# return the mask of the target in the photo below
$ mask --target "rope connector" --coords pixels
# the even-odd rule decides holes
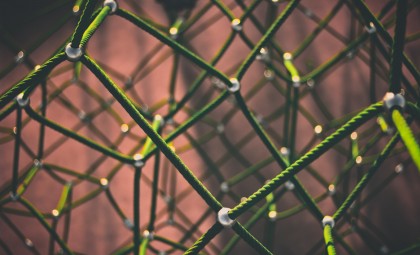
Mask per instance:
[[[231,227],[236,223],[236,220],[232,220],[229,216],[228,213],[231,209],[226,207],[222,207],[218,212],[217,216],[217,220],[222,226],[230,228]]]
[[[220,190],[224,193],[228,193],[230,188],[229,189],[229,184],[226,182],[222,182],[220,186]]]
[[[293,86],[293,87],[298,88],[300,87],[301,83],[301,81],[300,76],[296,75],[294,76],[292,76]]]
[[[154,233],[150,231],[146,230],[143,232],[143,236],[144,238],[150,240],[148,241],[152,241],[154,238]]]
[[[400,164],[396,165],[394,170],[396,174],[399,174],[403,172],[404,170],[404,166],[401,162]]]
[[[326,225],[330,225],[332,229],[334,227],[335,223],[335,221],[333,217],[329,216],[324,216],[324,218],[322,220],[322,226],[325,228]]]
[[[365,27],[365,30],[370,34],[374,34],[376,32],[376,28],[373,22],[370,22],[368,26]]]
[[[34,159],[33,163],[35,164],[33,165],[39,169],[41,169],[43,166],[43,162],[42,161],[38,159]]]
[[[99,181],[102,188],[104,190],[108,189],[109,185],[109,180],[106,178],[101,178],[100,181]]]
[[[404,97],[400,94],[395,94],[391,92],[387,92],[384,97],[383,99],[385,108],[389,111],[391,111],[395,108],[402,110],[406,107],[405,106],[406,102]]]
[[[126,218],[124,220],[124,224],[127,229],[132,230],[134,228],[134,224],[133,223],[130,219]]]
[[[29,101],[29,96],[28,98],[24,98],[24,94],[22,93],[21,93],[16,97],[16,101],[21,108],[22,108],[28,105]]]
[[[237,78],[230,78],[230,81],[232,85],[231,87],[227,86],[226,85],[227,90],[231,92],[231,93],[235,93],[235,92],[239,91],[241,86],[240,83]]]
[[[18,193],[12,192],[10,192],[9,195],[12,200],[13,201],[17,201],[19,198],[20,197]]]
[[[140,154],[138,153],[133,156],[134,162],[134,164],[133,165],[138,168],[140,168],[144,166],[143,156]]]
[[[103,4],[103,7],[107,6],[110,7],[111,10],[110,10],[109,14],[113,14],[117,11],[118,7],[118,5],[116,1],[114,0],[105,0]]]
[[[259,52],[259,53],[256,57],[256,59],[261,61],[265,63],[269,63],[271,60],[269,52],[267,48],[263,47],[262,47]]]
[[[293,55],[289,52],[285,52],[283,55],[283,59],[286,61],[290,61],[293,60]]]
[[[291,181],[286,181],[284,185],[287,190],[290,191],[294,190],[295,186]]]
[[[25,54],[24,51],[19,51],[15,57],[15,63],[18,64],[22,63],[23,62],[25,58]]]
[[[231,21],[231,25],[232,29],[238,32],[239,32],[243,29],[242,28],[241,20],[237,18],[236,18]]]
[[[154,121],[159,121],[159,125],[160,127],[164,127],[165,125],[165,120],[160,114],[156,114],[154,117]]]
[[[65,48],[65,52],[68,60],[72,62],[77,62],[82,57],[83,53],[82,49],[80,47],[78,48],[73,48],[70,43],[69,42]]]

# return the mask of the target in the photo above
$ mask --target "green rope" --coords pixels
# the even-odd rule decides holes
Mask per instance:
[[[231,86],[231,81],[230,83],[229,78],[212,66],[198,56],[193,53],[177,42],[155,29],[140,18],[136,16],[128,11],[122,9],[118,9],[115,14],[129,21],[158,39],[162,42],[169,46],[202,68],[206,70],[210,74],[215,76],[224,82],[229,86]]]
[[[332,233],[332,226],[328,224],[326,224],[324,228],[324,236],[327,252],[328,255],[335,255],[337,254],[335,248]]]
[[[372,165],[368,171],[362,178],[358,183],[351,193],[342,204],[336,211],[333,216],[334,220],[337,222],[343,216],[346,211],[360,194],[365,187],[376,172],[382,164],[388,157],[392,150],[395,146],[399,140],[398,135],[394,135],[392,139],[387,144],[384,149]]]
[[[268,43],[274,35],[277,30],[281,27],[292,12],[296,8],[300,1],[301,0],[291,0],[290,2],[279,16],[273,23],[263,36],[248,55],[239,68],[235,76],[239,80],[241,80],[245,73],[248,69],[255,58],[260,51],[262,47]]]
[[[91,17],[94,12],[95,7],[98,1],[96,0],[86,0],[87,2],[85,5],[85,7],[77,25],[72,36],[71,43],[71,47],[74,48],[79,48],[80,43],[82,39],[84,33],[86,29],[89,25],[90,23]]]
[[[35,70],[29,74],[23,79],[0,96],[0,108],[2,108],[12,101],[17,95],[21,93],[25,90],[38,84],[50,73],[52,69],[65,60],[65,53],[61,53],[54,56],[48,60],[36,70]],[[25,94],[24,97],[25,98],[29,95]]]
[[[397,14],[396,20],[397,18],[394,34],[394,38],[392,46],[392,51],[391,55],[392,55],[390,63],[391,67],[390,76],[390,92],[399,93],[401,89],[401,84],[400,86],[402,71],[402,65],[403,53],[405,34],[406,25],[407,7],[407,0],[398,0],[397,3],[397,11],[396,16]]]
[[[361,112],[344,125],[339,129],[324,140],[313,149],[297,160],[269,182],[254,193],[234,208],[229,213],[230,217],[234,219],[262,199],[276,188],[288,180],[292,176],[309,164],[338,142],[348,135],[356,128],[367,120],[378,114],[381,111],[382,103],[378,103],[372,105]]]
[[[88,42],[95,32],[104,21],[105,19],[109,14],[111,10],[109,6],[104,6],[100,11],[92,22],[86,29],[86,30],[83,34],[82,38],[81,38],[79,47],[84,48]]]
[[[25,199],[21,197],[20,197],[18,201],[32,213],[55,240],[66,253],[72,255],[74,254],[67,246],[54,230],[51,227],[46,221],[42,215],[30,202]]]
[[[196,254],[201,250],[203,249],[205,245],[207,245],[222,229],[223,231],[223,227],[221,224],[217,223],[215,223],[211,228],[197,240],[196,241],[187,251],[185,251],[184,255]]]
[[[217,200],[193,174],[191,171],[172,150],[166,143],[152,128],[127,97],[111,80],[95,62],[86,55],[82,59],[82,61],[95,75],[104,85],[136,122],[159,148],[190,184],[196,190],[209,206],[215,210],[219,210],[222,206]]]
[[[382,146],[386,132],[392,129],[381,115],[382,103],[373,104],[357,114],[351,113],[335,119],[334,111],[323,101],[319,89],[302,86],[313,82],[322,83],[332,70],[350,61],[352,55],[370,68],[369,99],[374,102],[382,83],[388,83],[394,93],[406,90],[408,119],[420,119],[417,88],[420,78],[418,69],[404,53],[404,44],[418,39],[417,32],[405,39],[406,17],[419,4],[415,1],[387,1],[375,17],[364,1],[338,1],[322,19],[297,0],[281,3],[237,0],[229,4],[214,0],[199,6],[200,10],[186,9],[179,3],[180,12],[171,11],[169,26],[161,25],[148,16],[141,4],[129,1],[125,4],[141,16],[119,8],[116,14],[156,39],[159,43],[145,54],[129,76],[84,54],[79,62],[62,64],[66,58],[63,47],[70,41],[72,47],[86,49],[90,40],[110,14],[110,6],[97,8],[97,1],[76,0],[72,5],[74,14],[84,9],[72,36],[61,44],[41,66],[35,66],[37,49],[70,20],[71,13],[66,13],[45,33],[23,50],[7,27],[0,27],[0,40],[17,58],[0,70],[0,78],[5,77],[21,64],[31,72],[0,95],[0,146],[14,145],[11,180],[6,180],[0,187],[0,217],[24,244],[27,240],[24,234],[5,214],[36,218],[49,234],[48,253],[54,253],[56,242],[65,254],[72,254],[68,244],[73,209],[88,203],[104,192],[111,208],[131,231],[132,238],[117,248],[112,254],[170,253],[184,251],[188,254],[207,253],[230,254],[240,239],[260,254],[272,254],[279,224],[274,221],[287,219],[307,209],[318,223],[324,214],[317,205],[330,199],[338,208],[333,215],[336,226],[325,225],[323,238],[310,249],[308,254],[318,253],[325,241],[327,254],[336,254],[333,236],[338,245],[351,255],[356,253],[346,236],[354,233],[367,247],[378,253],[380,245],[390,242],[384,233],[362,211],[402,170],[413,163],[420,170],[420,152],[415,126],[410,127],[399,110],[392,111],[391,118],[398,132],[378,154],[377,148]],[[280,33],[296,8],[314,24],[315,29],[298,44],[293,52],[294,59],[304,54],[322,32],[336,39],[345,46],[322,64],[314,66],[310,58],[294,63],[291,58],[284,58],[283,42],[276,39],[286,37],[287,33]],[[132,224],[108,185],[127,164],[133,165],[139,161],[154,160],[153,175],[142,174],[142,167],[135,167],[133,197],[134,220]],[[24,197],[41,170],[63,189],[54,210],[42,213]],[[51,155],[70,139],[77,141],[99,154],[85,169],[72,169],[55,164]],[[168,96],[150,105],[148,95],[141,94],[143,80],[163,65],[173,55],[174,61],[170,76]],[[224,42],[211,57],[201,52],[200,35],[218,21],[231,23]],[[225,242],[221,224],[216,223],[204,233],[202,227],[227,202],[237,204],[228,214],[233,220],[244,214],[244,225],[237,221],[231,229],[236,233]],[[327,152],[337,153],[348,160],[331,181],[312,163]],[[394,156],[403,157],[399,166],[362,197],[362,192],[387,159]],[[65,127],[47,118],[47,109],[58,106],[66,109],[80,120],[73,126]],[[72,87],[83,90],[97,107],[80,117],[83,109],[65,94]],[[192,195],[198,195],[209,205],[201,210],[198,220],[191,220],[189,214],[176,205],[188,202]],[[268,111],[253,101],[271,88],[285,100]],[[296,175],[304,169],[325,190],[316,196],[308,192]],[[348,37],[333,25],[334,17],[345,7],[351,14],[350,32]],[[187,82],[186,91],[177,88],[184,68],[183,57],[201,69]],[[151,189],[150,220],[140,223],[140,191]],[[104,96],[92,86],[83,82],[85,68],[91,70],[111,95]],[[121,127],[121,133],[114,139],[97,123],[104,114]],[[30,15],[20,22],[28,22],[66,6],[67,1],[60,1]],[[251,128],[232,137],[222,129],[232,125],[239,115]],[[297,142],[302,116],[315,130],[302,147]],[[192,154],[198,155],[204,166],[197,174],[189,169],[180,158]],[[263,159],[248,157],[247,150],[256,140],[262,143],[269,152]],[[279,187],[288,181],[294,185],[293,194],[301,201],[289,208],[281,209],[289,187]],[[239,41],[250,49],[243,60],[226,59]],[[262,187],[246,198],[240,190],[244,181],[256,182]],[[216,159],[207,148],[216,139],[227,153]],[[157,234],[167,226],[181,233],[177,242]],[[40,102],[38,107],[21,107],[14,100],[21,92],[24,100],[34,95],[32,104]],[[71,193],[84,182],[95,188],[74,200]],[[231,75],[241,81],[243,88],[232,95],[225,89],[231,87]],[[37,136],[36,147],[26,139],[26,133],[32,132],[33,119],[40,125],[31,136]],[[102,179],[97,177],[109,157],[116,161]],[[251,228],[262,221],[266,222],[263,235],[252,236]],[[358,132],[359,138],[346,146],[348,135],[362,125],[366,125]],[[418,251],[419,244],[414,244],[392,254],[403,254]],[[14,248],[0,238],[0,252],[12,253]],[[246,79],[254,67],[266,69],[264,73],[257,73],[255,81]],[[358,23],[376,27],[379,37],[370,31],[358,30]],[[190,185],[185,188],[177,187],[177,170]],[[49,144],[47,128],[58,132],[60,138]],[[85,127],[95,135],[95,141],[78,134]],[[136,144],[127,152],[121,153],[117,150],[125,145],[127,140]],[[321,114],[314,114],[304,100],[312,100]],[[289,149],[289,157],[281,154],[274,142]],[[73,79],[56,85],[62,74],[72,75]],[[113,108],[121,106],[132,119],[128,120]],[[329,185],[343,186],[335,195],[328,192]],[[149,124],[156,114],[166,111],[164,117]],[[274,171],[277,175],[266,184],[268,173],[263,171]],[[16,112],[15,127],[11,127],[7,121]],[[224,248],[211,241],[220,235]],[[146,229],[154,236],[140,236],[140,229]],[[379,115],[380,127],[368,120]],[[267,7],[265,20],[256,14]],[[197,134],[189,130],[196,126],[204,128]],[[279,132],[278,119],[284,121],[283,132]],[[353,173],[358,183],[350,190]],[[119,88],[110,77],[126,84]],[[213,190],[213,181],[220,185],[221,191]],[[29,247],[27,243],[29,252],[40,254],[35,247]],[[394,39],[388,33],[393,25],[395,30]],[[14,207],[12,201],[22,204],[24,209]],[[173,150],[173,141],[184,143]],[[364,156],[360,164],[355,161],[356,156]],[[171,28],[177,28],[177,33],[172,39]],[[232,161],[238,162],[237,169],[231,169]],[[361,223],[350,230],[347,224]],[[301,78],[299,69],[309,71]],[[28,157],[37,161],[23,164]],[[402,72],[402,64],[408,69],[407,75]],[[221,107],[232,107],[221,114]],[[405,146],[397,146],[400,137]],[[216,88],[209,87],[208,77]],[[159,196],[165,202],[159,207]],[[163,243],[167,250],[158,250]],[[328,121],[320,123],[318,116]],[[133,128],[142,129],[141,135]],[[142,157],[135,156],[139,149]],[[62,229],[62,236],[56,232]],[[167,159],[161,157],[161,151]]]
[[[399,110],[393,110],[391,116],[392,114],[392,119],[400,135],[402,140],[407,148],[407,149],[411,156],[413,161],[415,164],[419,172],[420,172],[420,147],[418,143],[417,143],[413,133],[406,121]]]

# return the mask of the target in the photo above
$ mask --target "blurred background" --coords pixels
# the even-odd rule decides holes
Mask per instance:
[[[302,0],[251,64],[241,79],[241,93],[250,109],[282,156],[292,162],[299,158],[361,110],[382,99],[389,87],[390,45],[376,33],[369,33],[369,21],[353,1],[324,0],[315,2]],[[52,236],[28,208],[10,199],[13,169],[17,168],[24,196],[75,254],[132,254],[133,229],[134,167],[122,162],[36,121],[23,110],[22,116],[21,145],[15,151],[17,110],[7,112],[9,105],[1,109],[0,136],[0,254],[56,254],[62,251]],[[156,114],[164,117],[159,133],[164,138],[221,95],[226,86],[182,54],[122,17],[115,14],[107,17],[86,46],[86,51],[134,103],[151,124]],[[253,48],[290,2],[286,1],[210,1],[128,0],[118,2],[120,8],[128,10],[229,77],[233,77]],[[234,97],[230,96],[168,144],[194,174],[225,207],[232,208],[282,171],[241,111]],[[420,177],[403,143],[399,142],[335,229],[338,254],[419,254],[417,248],[397,253],[409,247],[420,247],[420,206],[418,200]],[[79,62],[63,61],[30,94],[30,106],[34,111],[55,123],[95,142],[129,157],[141,152],[147,136],[96,77]],[[5,92],[67,44],[78,22],[85,1],[52,0],[32,1],[17,0],[0,2],[0,93]],[[149,243],[147,254],[181,254],[214,224],[216,215],[163,154],[155,153],[145,162],[140,183],[140,233],[150,228],[151,217],[155,215],[154,232],[156,238]],[[388,118],[385,114],[365,123],[353,133],[296,175],[324,215],[332,215],[364,175],[392,136],[392,127],[382,129],[379,124]],[[268,197],[239,217],[239,221],[274,254],[325,254],[322,226],[288,182],[277,189],[275,198]],[[416,68],[420,63],[420,1],[408,0],[405,52]],[[259,254],[229,229],[225,229],[203,249],[203,254]],[[365,1],[370,11],[376,15],[390,35],[394,35],[397,1],[373,1]],[[414,75],[403,65],[403,92],[407,101],[418,103],[420,90]],[[284,52],[290,52],[302,80],[295,89],[283,59]],[[418,140],[420,132],[418,119],[412,121],[411,127]],[[267,202],[272,205],[260,215],[256,214]],[[158,193],[152,193],[152,183],[158,183]],[[232,17],[240,19],[239,25],[232,26]],[[151,206],[154,196],[157,202],[156,211]]]

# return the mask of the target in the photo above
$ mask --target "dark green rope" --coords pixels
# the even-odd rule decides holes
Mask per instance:
[[[186,255],[191,255],[196,254],[204,248],[213,238],[223,230],[223,226],[219,223],[217,222],[205,233],[183,254]]]
[[[51,71],[55,67],[66,59],[65,53],[59,53],[48,60],[36,70],[33,71],[29,74],[23,79],[0,96],[0,107],[1,109],[9,103],[19,94],[25,90],[36,85],[41,83],[48,75]],[[23,98],[27,98],[28,95],[25,94]]]
[[[326,224],[324,228],[324,236],[327,252],[328,255],[335,255],[337,254],[336,251],[333,239],[332,232],[332,226],[328,224]]]
[[[397,3],[396,20],[396,24],[394,32],[394,38],[393,42],[392,47],[390,66],[390,90],[388,91],[395,93],[399,93],[401,89],[402,64],[405,34],[406,27],[407,9],[407,0],[398,0]]]
[[[351,193],[337,210],[334,214],[333,217],[336,222],[340,220],[344,214],[351,205],[360,194],[365,187],[373,176],[381,166],[383,162],[387,159],[392,150],[399,141],[399,135],[394,135],[392,139],[387,144],[384,149],[372,165],[368,171],[362,178],[358,183]]]
[[[132,103],[121,89],[117,87],[114,83],[92,59],[85,55],[82,59],[82,61],[102,83],[134,120],[152,140],[165,155],[180,172],[188,182],[200,195],[209,206],[216,211],[223,207],[217,200],[207,189],[194,175],[191,171],[181,160],[161,137],[157,134]]]
[[[368,107],[353,118],[339,129],[325,139],[313,149],[301,157],[288,167],[282,172],[265,185],[255,192],[244,201],[238,205],[229,212],[229,216],[234,219],[261,200],[275,189],[288,180],[294,175],[308,165],[333,146],[352,132],[359,126],[382,111],[382,103],[377,103]]]
[[[86,29],[90,24],[91,17],[95,10],[95,7],[98,1],[96,0],[86,0],[87,2],[85,5],[85,7],[77,25],[72,36],[71,43],[71,47],[74,48],[79,48],[80,43],[82,39],[84,33]]]

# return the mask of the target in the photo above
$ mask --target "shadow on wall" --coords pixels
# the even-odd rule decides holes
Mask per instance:
[[[162,43],[147,32],[115,14],[105,19],[88,43],[86,52],[126,94],[150,124],[158,113],[166,121],[156,129],[165,138],[175,130],[182,130],[168,145],[223,206],[233,208],[283,170],[245,115],[246,109],[251,111],[285,162],[294,162],[340,127],[358,112],[381,99],[388,89],[390,47],[384,39],[365,30],[366,17],[358,11],[356,1],[329,1],[321,5],[308,1],[301,1],[256,58],[244,69],[242,65],[253,48],[290,2],[271,1],[231,1],[227,2],[183,1],[176,3],[194,8],[162,7],[172,1],[120,1],[120,7],[129,10],[227,76],[236,78],[238,70],[245,70],[240,80],[241,91],[245,106],[233,95],[224,96],[225,84],[183,54]],[[133,246],[134,213],[136,201],[140,203],[140,232],[153,230],[155,237],[147,246],[149,254],[181,254],[215,223],[215,213],[162,153],[152,153],[142,170],[139,196],[135,195],[135,169],[131,158],[139,153],[148,155],[146,134],[89,69],[77,62],[64,61],[53,70],[47,80],[40,78],[30,96],[30,107],[40,116],[52,121],[48,126],[22,111],[21,133],[17,127],[18,106],[8,113],[9,104],[1,110],[0,167],[0,254],[55,254],[62,248],[23,202],[13,202],[9,195],[14,190],[13,172],[18,170],[19,191],[72,251],[83,254],[126,254]],[[374,117],[294,176],[294,183],[288,181],[237,218],[262,244],[275,254],[320,254],[325,252],[323,232],[317,210],[305,205],[305,189],[324,215],[333,215],[371,166],[392,136],[381,130]],[[385,254],[399,251],[419,242],[420,225],[417,219],[420,209],[416,196],[420,191],[419,173],[403,145],[400,141],[335,228],[336,248],[340,254]],[[80,16],[72,13],[74,1],[46,1],[19,1],[0,4],[0,90],[2,94],[55,53],[72,34]],[[207,254],[259,254],[242,240],[236,244],[234,230],[226,228],[202,250]],[[416,1],[408,1],[408,8],[405,51],[416,67],[419,63],[418,20],[419,8]],[[396,4],[368,1],[369,8],[379,15],[388,32],[394,36]],[[418,102],[418,84],[408,68],[403,66],[403,87],[407,102]],[[178,128],[215,101],[220,103],[187,129]],[[418,139],[419,121],[415,118],[410,126]],[[291,52],[294,59],[284,64],[284,52]],[[241,17],[241,23],[232,26],[233,17]],[[385,112],[377,119],[386,121]],[[16,151],[16,139],[20,136],[20,143]],[[54,123],[71,131],[66,133]],[[80,142],[76,137],[89,138]]]

